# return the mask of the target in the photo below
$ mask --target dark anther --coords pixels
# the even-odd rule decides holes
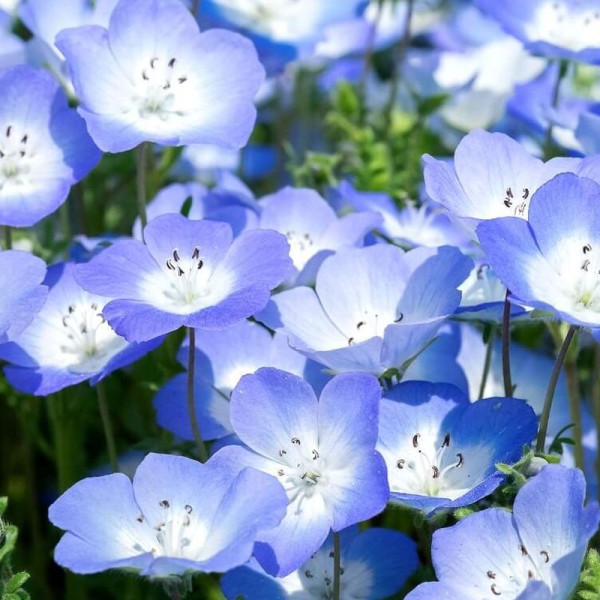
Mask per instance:
[[[181,85],[182,84],[187,81],[187,77],[180,77],[179,79],[178,77],[178,81]]]
[[[312,452],[313,460],[317,460],[319,458],[319,454],[317,450],[313,449]]]
[[[177,270],[178,276],[183,276],[185,272],[180,266],[177,266]]]
[[[203,260],[199,260],[197,268],[198,270],[203,269],[201,268],[205,265],[204,264]]]
[[[544,558],[544,562],[547,563],[548,563],[550,559],[549,554],[547,551],[543,550],[540,553],[540,555]]]
[[[406,462],[405,459],[399,459],[396,464],[397,468],[399,469],[403,469]]]
[[[200,251],[198,247],[195,247],[192,254],[192,259],[194,259],[194,260],[199,258]]]
[[[284,472],[283,469],[279,469],[281,470],[278,470],[278,476],[284,476]]]
[[[161,502],[160,500],[160,506],[163,508],[168,508],[170,507],[170,503],[166,500],[162,500]]]
[[[21,150],[20,152],[19,150],[19,155],[21,158],[25,156],[26,154],[27,153],[23,150]]]
[[[190,505],[185,505],[185,507],[184,508],[187,514],[191,514],[193,510],[192,506]]]
[[[530,193],[528,188],[524,188],[522,197],[525,201],[528,198]]]
[[[315,576],[308,570],[306,570],[305,573],[304,572],[306,578],[312,578]]]
[[[173,68],[175,64],[176,60],[175,58],[171,58],[168,63],[168,66],[171,68]]]
[[[71,315],[75,310],[75,307],[73,305],[69,305],[68,310],[68,311]]]
[[[170,89],[171,85],[169,81],[168,80],[162,88],[163,90],[167,90]]]
[[[418,446],[418,441],[420,437],[420,433],[416,433],[413,437],[412,440],[412,444],[414,448],[417,448]]]
[[[592,246],[588,243],[585,245],[584,245],[582,249],[584,255],[585,254],[586,254],[592,250]]]
[[[512,203],[508,198],[504,200],[504,205],[508,208],[510,208],[512,205]]]
[[[305,480],[308,474],[308,472],[306,472],[302,474],[301,479],[301,480]]]
[[[81,324],[83,325],[80,325],[80,332],[83,334],[87,333],[87,326],[85,324]]]
[[[143,71],[142,72],[142,78],[147,81],[149,81],[149,78],[145,70]]]
[[[446,433],[443,440],[442,447],[449,447],[451,439],[451,437],[449,433]]]
[[[513,194],[511,187],[508,187],[506,191],[506,195],[508,198],[512,198],[514,197]]]
[[[159,523],[155,528],[155,530],[160,531],[161,531],[164,526],[165,528],[165,523],[163,522],[161,523]]]
[[[530,570],[528,570],[528,579],[533,579],[534,577],[534,573]]]
[[[166,261],[166,265],[169,270],[175,270],[175,268],[171,261],[171,259],[169,259]]]
[[[439,478],[440,474],[440,471],[438,467],[434,465],[432,467],[433,473],[433,477],[434,479]]]
[[[334,558],[335,554],[335,552],[334,551],[330,551],[329,554],[329,558]]]
[[[288,452],[285,451],[287,450],[282,449],[280,450],[279,451],[279,456],[281,457]]]
[[[143,515],[140,515],[137,517],[137,521],[141,523],[145,520],[144,519]]]
[[[348,346],[353,345],[354,341],[354,337],[350,337],[348,340]]]
[[[497,586],[495,583],[491,585],[491,588],[490,588],[493,594],[498,596],[502,594],[501,593],[497,588]]]
[[[6,137],[10,137],[12,129],[12,127],[13,126],[9,125],[6,130]]]
[[[400,313],[398,317],[393,321],[396,323],[402,321],[404,316],[403,313]]]
[[[359,321],[356,326],[357,331],[358,330],[363,326],[365,325],[365,322],[363,321]]]
[[[583,270],[587,272],[589,268],[590,264],[590,260],[585,260],[582,265],[581,268]]]
[[[5,153],[0,150],[0,158],[3,158],[5,155]]]
[[[158,59],[157,57],[153,57],[150,61],[150,66],[153,70],[155,66],[155,64]]]
[[[462,466],[464,463],[464,458],[462,453],[458,453],[457,455],[458,461],[456,465],[457,468]]]
[[[324,580],[326,585],[329,586],[331,585],[331,579],[327,577],[326,576]]]
[[[67,320],[67,316],[64,316],[62,319],[62,323],[64,327],[67,327],[68,325]]]
[[[294,437],[291,439],[291,443],[293,444],[300,445],[301,443],[300,439],[296,437]]]
[[[92,303],[91,306],[92,310],[98,310],[98,305],[96,303]]]
[[[528,554],[527,550],[523,544],[520,544],[519,547],[520,550],[523,556],[529,555]]]
[[[21,143],[26,144],[28,140],[28,136],[26,133],[21,140]]]
[[[495,579],[497,574],[490,570],[488,570],[487,573],[487,577],[491,579]]]
[[[180,255],[179,257],[178,251],[179,250],[175,249],[173,251],[173,258],[177,263],[180,259]]]

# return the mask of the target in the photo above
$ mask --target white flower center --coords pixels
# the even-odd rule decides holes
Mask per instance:
[[[547,42],[577,52],[589,48],[597,48],[600,44],[600,10],[596,9],[581,10],[571,2],[566,2],[562,0],[552,0],[541,5],[536,14],[534,20],[527,29],[527,35],[533,40]]]
[[[581,253],[580,256],[574,259],[577,263],[577,268],[568,268],[562,272],[565,283],[565,293],[574,300],[576,308],[586,311],[589,310],[600,313],[600,261],[597,257],[597,252],[590,243],[586,243],[580,249]]]
[[[116,334],[106,322],[101,313],[101,308],[94,302],[88,303],[82,302],[69,305],[66,313],[62,316],[60,329],[62,336],[59,340],[59,349],[69,368],[76,372],[95,372],[99,370],[116,354],[127,346],[127,342]]]
[[[531,194],[529,188],[525,187],[519,192],[513,191],[512,187],[507,187],[503,203],[506,208],[509,215],[518,217],[527,218],[529,205],[529,201]]]
[[[475,306],[486,303],[499,302],[503,302],[506,294],[506,288],[492,270],[488,264],[481,264],[477,268],[472,270],[468,278],[458,288],[462,293],[461,307],[466,307]]]
[[[163,556],[196,560],[200,559],[205,554],[208,531],[205,525],[199,519],[195,518],[193,505],[189,504],[182,506],[172,506],[168,499],[163,499],[159,504],[163,512],[161,519],[158,523],[148,523],[145,516],[141,513],[137,518],[138,523],[147,523],[149,531],[143,532],[147,534],[134,541],[133,549],[138,552],[150,552],[156,557]]]
[[[303,499],[310,498],[328,484],[328,479],[325,473],[326,463],[316,448],[308,448],[303,445],[301,439],[297,437],[292,437],[287,448],[280,449],[276,475],[286,491],[291,504],[297,500],[297,513],[301,511]]]
[[[289,231],[285,234],[290,245],[290,257],[295,267],[300,270],[304,267],[311,257],[315,254],[316,250],[314,241],[309,233],[300,233],[293,231]]]
[[[449,474],[453,471],[463,469],[465,465],[465,458],[464,453],[454,452],[450,449],[451,445],[451,435],[446,433],[440,446],[436,448],[434,440],[423,440],[421,434],[417,432],[412,438],[411,445],[396,462],[396,469],[390,474],[390,478],[393,483],[392,488],[394,492],[415,494],[436,497],[442,494],[447,495],[455,485],[450,480]]]
[[[375,337],[383,337],[386,327],[393,323],[398,323],[403,320],[404,316],[401,312],[394,317],[374,312],[366,309],[361,316],[357,317],[355,326],[348,337],[348,345],[354,345]]]
[[[0,136],[0,192],[6,184],[21,185],[26,184],[26,177],[29,173],[31,169],[31,155],[29,138],[29,134],[24,131],[18,131],[15,125],[8,125],[4,131],[4,136]]]
[[[166,121],[173,116],[184,116],[183,112],[176,102],[179,90],[185,87],[189,77],[180,68],[176,57],[163,58],[155,56],[150,58],[141,70],[134,83],[135,89],[133,99],[134,105],[138,107],[139,117],[146,119],[158,118],[162,121]]]
[[[190,305],[197,303],[200,299],[209,295],[210,291],[207,284],[210,276],[210,270],[205,268],[205,264],[200,255],[200,247],[195,247],[191,257],[181,257],[178,250],[174,249],[171,257],[168,258],[165,263],[168,276],[168,285],[163,292],[167,298],[177,304]]]

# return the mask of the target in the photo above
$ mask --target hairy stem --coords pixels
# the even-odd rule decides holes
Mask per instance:
[[[136,194],[138,209],[142,230],[146,227],[147,223],[146,203],[147,197],[147,156],[150,143],[144,142],[137,147],[136,152]]]
[[[340,600],[341,596],[340,597],[341,584],[340,586],[341,570],[341,550],[340,537],[339,532],[333,532],[333,549],[334,557],[333,555],[334,565],[333,600]]]
[[[104,433],[106,441],[111,469],[112,472],[118,472],[119,470],[116,446],[114,432],[106,397],[106,390],[103,382],[101,381],[97,383],[96,387],[99,409],[103,426]]]
[[[555,362],[548,385],[544,402],[543,410],[541,415],[536,446],[536,452],[543,452],[545,447],[545,442],[547,434],[550,414],[554,395],[559,376],[572,340],[577,330],[577,326],[571,325],[566,335]]]
[[[502,367],[504,387],[504,392],[506,397],[512,397],[513,391],[513,387],[511,375],[510,356],[510,328],[511,306],[508,298],[511,291],[507,290],[505,299],[502,323]]]
[[[196,443],[198,455],[201,462],[206,462],[208,458],[207,450],[202,437],[196,413],[194,388],[195,370],[195,329],[190,327],[188,330],[189,341],[188,358],[187,381],[187,406],[194,439]]]
[[[489,334],[489,338],[487,343],[483,369],[481,381],[478,394],[478,399],[482,399],[484,395],[487,382],[490,370],[493,346],[494,341],[495,337],[495,328],[492,328]]]

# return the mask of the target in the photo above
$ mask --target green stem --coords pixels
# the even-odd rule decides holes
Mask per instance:
[[[378,29],[382,14],[384,2],[384,0],[377,0],[377,10],[375,18],[370,31],[366,49],[360,83],[359,84],[359,90],[362,98],[365,99],[366,86],[367,80],[373,60],[374,50],[374,46]]]
[[[409,44],[411,37],[411,28],[414,5],[414,0],[406,0],[407,4],[407,10],[405,24],[403,34],[394,54],[394,63],[391,81],[391,88],[386,111],[386,120],[388,124],[391,123],[392,112],[396,103],[401,69]]]
[[[340,593],[341,587],[340,583],[341,573],[341,550],[340,537],[339,532],[333,532],[333,555],[334,565],[333,572],[334,570],[333,593],[333,600],[340,600]]]
[[[71,231],[70,216],[68,200],[60,206],[59,211],[60,226],[63,235],[63,239],[70,241],[71,237]]]
[[[482,399],[484,395],[487,382],[489,376],[493,346],[495,335],[495,328],[492,328],[489,334],[489,338],[487,344],[482,376],[478,394],[478,399]]]
[[[579,383],[576,364],[574,360],[567,358],[565,365],[565,370],[567,385],[570,414],[571,420],[574,425],[573,431],[574,445],[574,458],[576,467],[583,470],[584,466],[584,461],[582,437],[582,420],[580,402]]]
[[[187,382],[187,407],[193,434],[196,443],[198,455],[201,462],[206,462],[208,458],[206,447],[202,438],[196,412],[194,388],[195,372],[195,329],[190,327],[188,331],[189,340],[188,357]]]
[[[71,454],[69,446],[69,430],[65,403],[60,393],[49,396],[47,399],[48,410],[53,433],[54,449],[54,455],[58,478],[58,484],[59,492],[62,493],[72,485],[74,478],[72,473]]]
[[[12,248],[12,231],[10,226],[4,226],[4,244],[5,250],[8,250]]]
[[[104,382],[99,381],[96,386],[97,396],[100,414],[107,446],[110,464],[112,472],[118,472],[119,468],[117,454],[114,432],[110,416],[110,412],[108,407]]]
[[[543,410],[541,415],[536,446],[536,452],[540,453],[544,451],[549,421],[555,389],[558,381],[559,376],[572,340],[577,330],[577,326],[571,325],[566,335],[555,362],[548,385],[544,402]]]
[[[146,227],[147,223],[146,205],[147,195],[147,153],[150,146],[148,142],[144,142],[136,148],[136,188],[137,192],[136,194],[138,209],[142,230]]]
[[[568,71],[569,64],[568,60],[562,59],[559,64],[559,70],[553,91],[551,107],[554,108],[558,105],[561,85]],[[546,134],[543,148],[545,158],[548,159],[552,158],[554,145],[553,138],[553,132],[554,124],[550,121]]]
[[[594,418],[596,425],[596,431],[598,447],[600,449],[600,344],[596,344],[594,348],[594,366],[592,372],[593,381],[592,382],[591,401]],[[596,452],[595,467],[598,480],[600,483],[600,452]],[[598,492],[600,498],[600,485]]]
[[[513,387],[511,375],[510,354],[510,326],[511,306],[508,298],[511,291],[507,290],[505,299],[502,323],[502,367],[504,387],[504,392],[506,397],[512,397],[513,391]]]

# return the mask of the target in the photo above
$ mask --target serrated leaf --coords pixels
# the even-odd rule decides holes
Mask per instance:
[[[30,575],[26,572],[19,572],[11,577],[5,585],[6,592],[11,593],[17,592],[25,583],[29,579]]]
[[[600,596],[600,555],[597,550],[592,548],[588,552],[585,559],[583,569],[580,575],[579,581],[576,589],[575,600],[597,600]]]

